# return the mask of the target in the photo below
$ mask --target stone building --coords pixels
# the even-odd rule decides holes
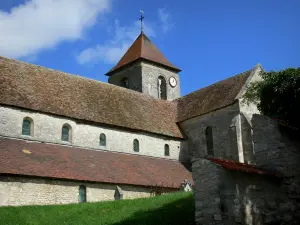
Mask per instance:
[[[180,96],[180,69],[169,62],[144,33],[141,33],[119,62],[107,73],[108,83],[101,82],[19,61],[0,57],[0,205],[49,204],[72,203],[76,202],[110,200],[122,195],[123,198],[145,197],[166,192],[181,190],[182,182],[192,182],[191,169],[192,163],[197,159],[207,157],[230,160],[241,163],[252,164],[256,162],[253,147],[253,129],[251,122],[254,113],[258,113],[256,106],[242,104],[243,96],[248,84],[260,78],[259,74],[262,69],[260,64],[249,70],[184,96]]]

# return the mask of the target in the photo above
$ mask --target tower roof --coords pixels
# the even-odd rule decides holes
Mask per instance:
[[[178,72],[182,71],[181,70],[169,62],[166,58],[159,50],[143,32],[141,32],[141,33],[117,64],[117,65],[110,70],[106,75],[110,76],[111,75],[118,70],[123,67],[136,61],[140,59],[153,62],[169,69],[174,70]]]

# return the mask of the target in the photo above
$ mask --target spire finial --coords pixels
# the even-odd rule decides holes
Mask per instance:
[[[139,20],[141,21],[141,33],[143,33],[143,28],[144,30],[143,23],[144,15],[143,17],[144,13],[142,10],[140,10],[141,16]]]

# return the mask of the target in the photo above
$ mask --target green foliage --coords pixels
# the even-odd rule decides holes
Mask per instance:
[[[300,68],[289,68],[284,70],[276,72],[275,71],[267,72],[263,72],[260,74],[263,79],[262,81],[253,82],[249,87],[244,96],[245,101],[248,103],[252,102],[257,104],[259,110],[262,114],[285,121],[293,126],[300,127]]]
[[[0,207],[0,225],[38,225],[42,224],[47,225],[148,225],[152,224],[159,225],[175,225],[186,224],[184,225],[194,224],[194,201],[191,193],[183,192],[177,192],[156,197],[140,199],[101,202],[95,203],[86,203],[63,205],[39,206],[4,207]]]

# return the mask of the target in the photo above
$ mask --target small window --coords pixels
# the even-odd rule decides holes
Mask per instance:
[[[164,148],[164,152],[165,156],[169,156],[170,155],[170,151],[169,146],[168,144],[165,144]]]
[[[82,203],[86,202],[86,186],[82,185],[80,185],[79,190],[79,202]]]
[[[206,140],[207,150],[207,154],[212,156],[214,155],[213,144],[213,138],[212,127],[208,126],[205,131]]]
[[[129,87],[129,83],[128,78],[124,77],[121,81],[121,86],[127,88]]]
[[[139,152],[139,142],[136,138],[133,142],[133,148],[134,152]]]
[[[103,133],[101,133],[100,136],[100,146],[106,146],[106,135]]]
[[[71,142],[71,126],[67,124],[65,124],[64,126],[63,124],[61,136],[61,140],[67,142]]]
[[[33,120],[30,118],[25,118],[23,119],[22,130],[22,135],[32,136],[33,134]]]

